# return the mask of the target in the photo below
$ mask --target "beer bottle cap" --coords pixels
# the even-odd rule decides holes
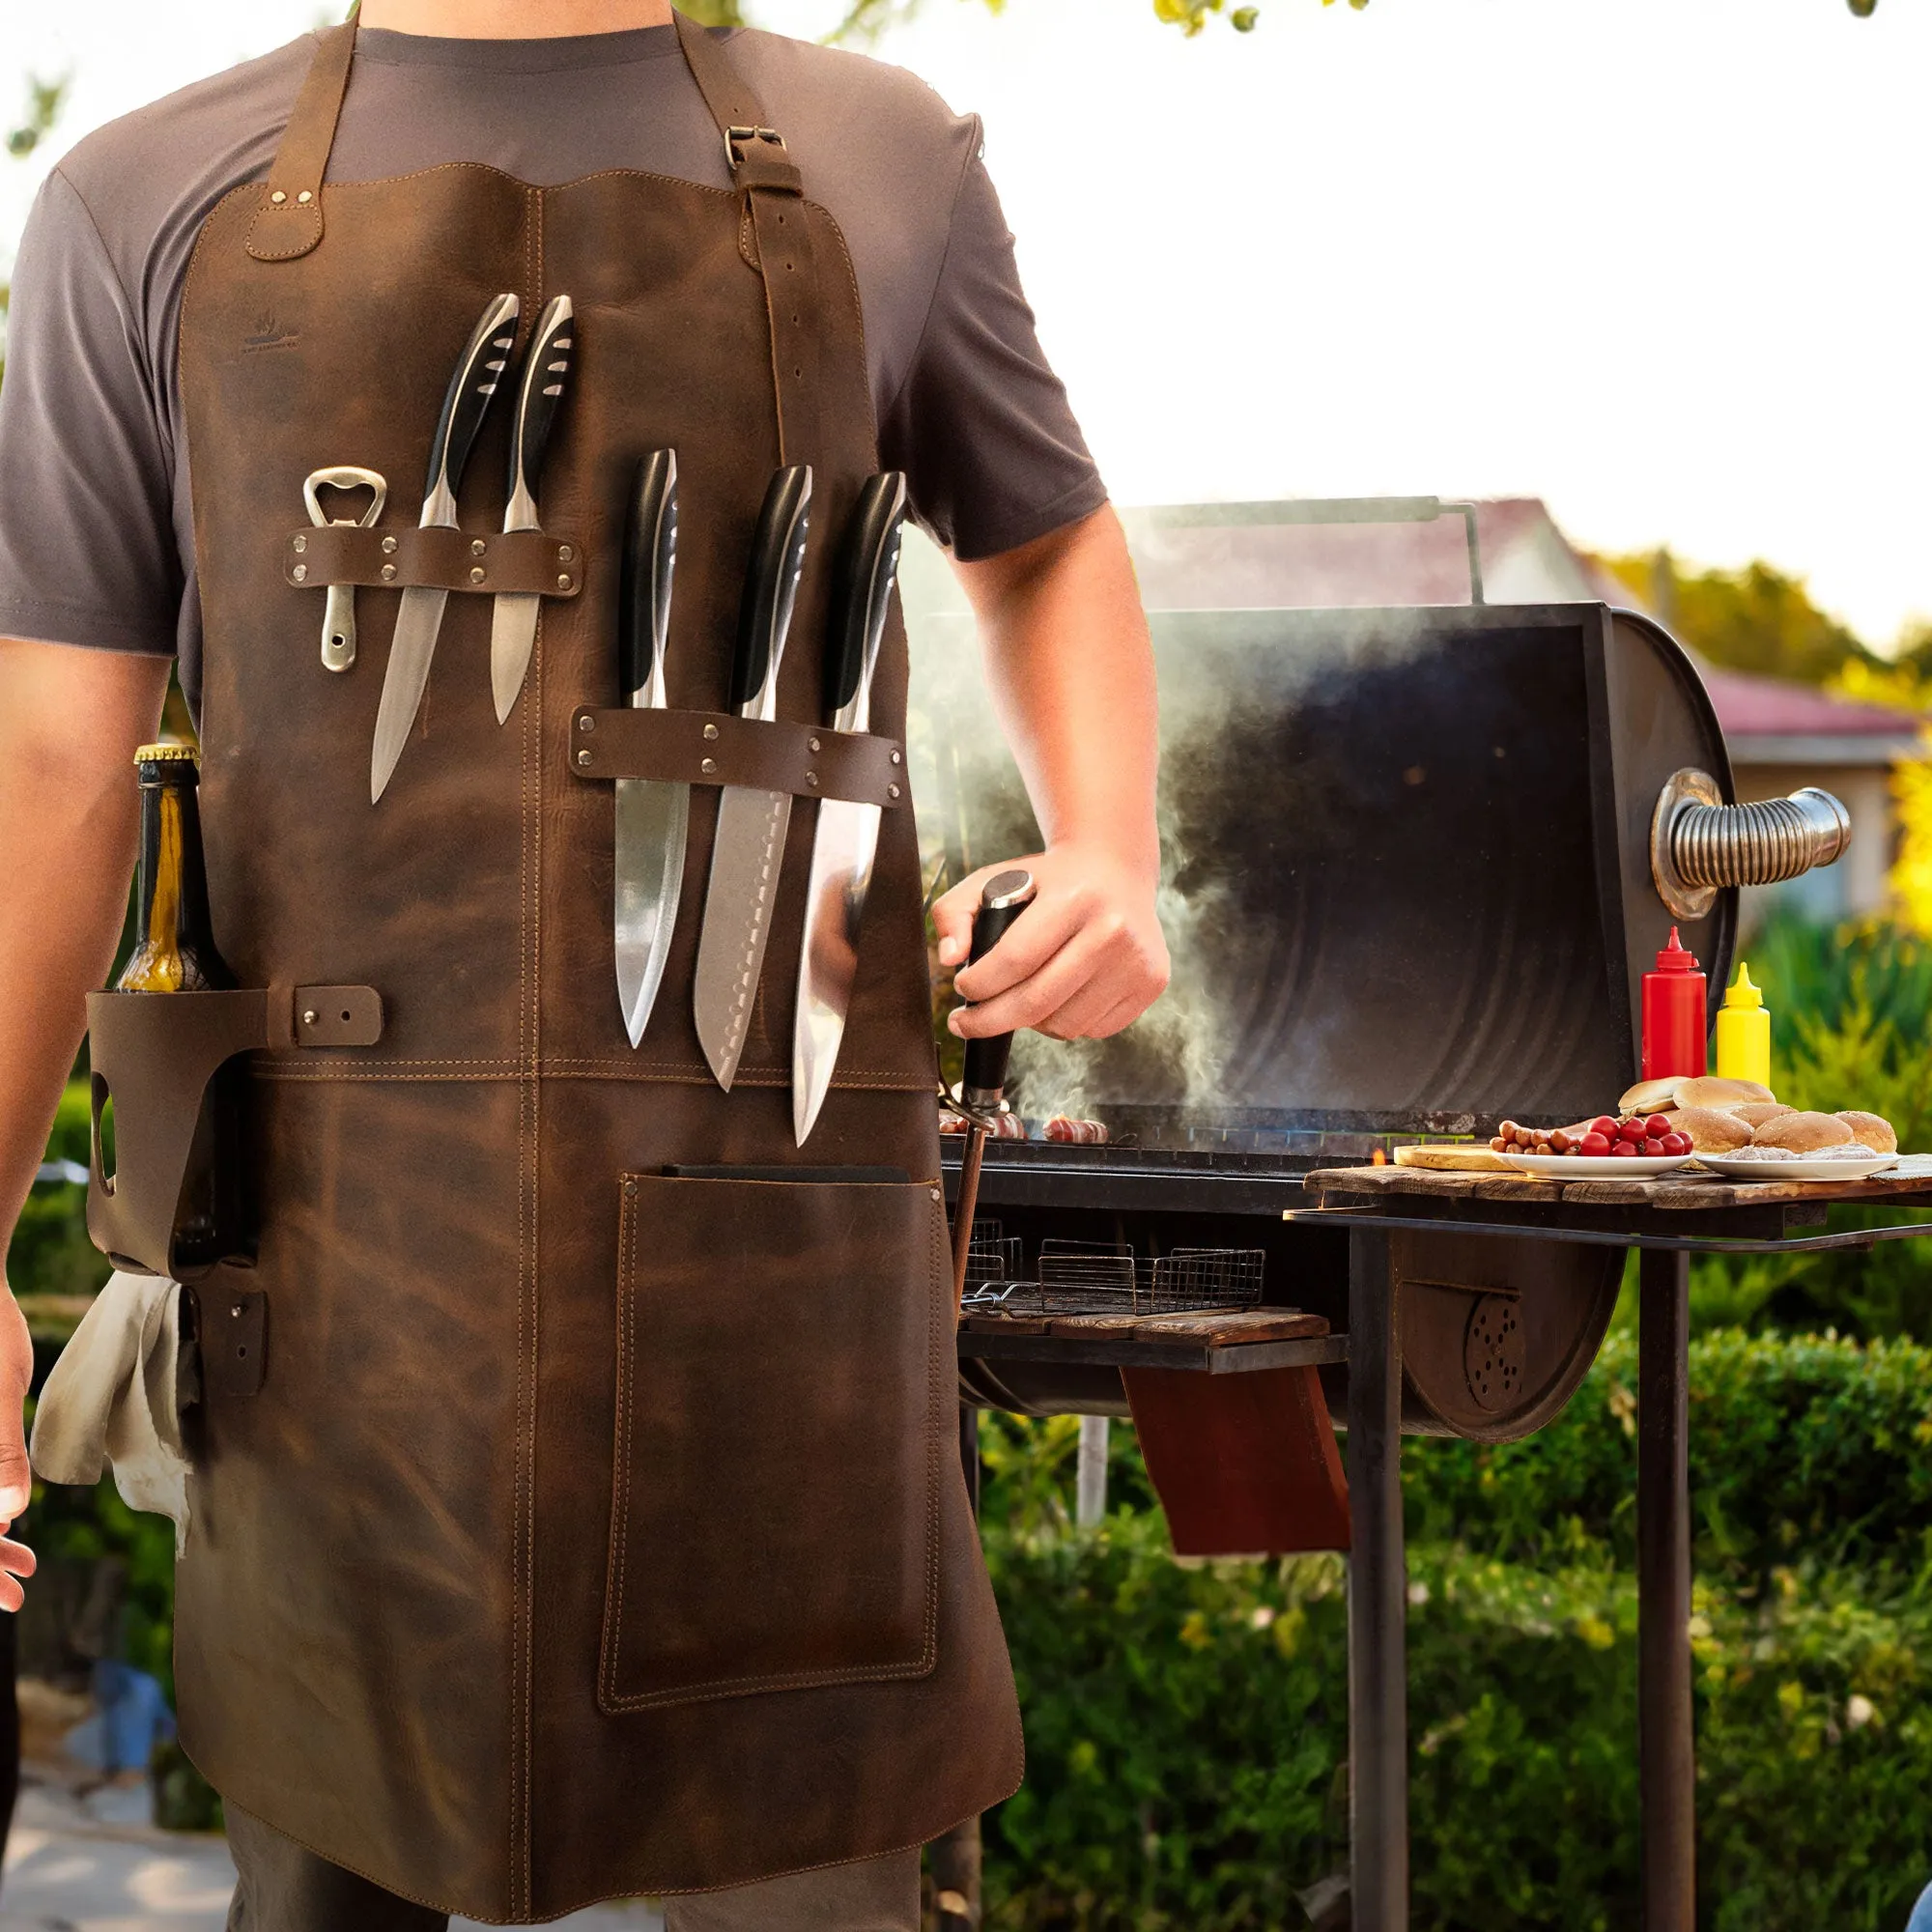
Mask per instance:
[[[198,766],[199,760],[198,747],[178,740],[143,746],[137,750],[134,758],[136,765],[163,762],[185,761]]]

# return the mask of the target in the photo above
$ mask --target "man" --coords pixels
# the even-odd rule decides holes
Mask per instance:
[[[756,33],[694,37],[660,0],[364,0],[357,34],[312,37],[155,105],[85,140],[49,179],[20,249],[0,432],[0,824],[20,915],[0,966],[0,1227],[13,1224],[123,920],[134,815],[131,751],[154,731],[172,658],[201,724],[216,936],[246,984],[367,974],[391,1009],[382,1049],[258,1080],[265,1220],[258,1267],[214,1279],[267,1298],[273,1326],[263,1394],[207,1411],[181,1610],[184,1743],[228,1793],[240,1926],[434,1928],[450,1905],[499,1919],[538,1918],[620,1889],[674,1889],[673,1928],[904,1928],[917,1923],[917,1843],[1011,1787],[1004,1667],[950,1477],[887,1535],[857,1501],[898,1437],[864,1437],[865,1414],[923,1415],[926,1184],[880,1196],[878,1174],[934,1174],[918,1064],[909,837],[890,812],[862,953],[899,951],[871,1018],[864,970],[818,1154],[780,1144],[782,1017],[759,1029],[737,1090],[716,1093],[687,1048],[690,965],[674,963],[641,1057],[626,1052],[608,993],[610,804],[549,755],[571,709],[607,685],[619,476],[648,441],[674,442],[686,486],[668,666],[674,704],[722,709],[724,665],[696,660],[728,612],[759,475],[806,460],[834,510],[871,466],[906,471],[914,512],[949,549],[980,618],[990,680],[1044,835],[1035,904],[959,987],[958,1034],[1110,1034],[1159,993],[1151,659],[1121,529],[1037,341],[972,124],[893,69]],[[462,278],[480,252],[493,287],[574,292],[582,345],[541,498],[590,550],[582,603],[551,600],[520,709],[499,730],[466,658],[490,599],[452,596],[430,695],[390,790],[373,810],[335,782],[373,714],[394,596],[364,590],[364,664],[340,681],[314,666],[315,600],[271,563],[303,470],[386,449],[395,508],[426,440],[425,387],[475,314]],[[720,1380],[716,1350],[760,1369],[798,1229],[844,1260],[851,1215],[870,1215],[899,1247],[842,1344],[837,1304],[789,1333],[804,1385],[865,1369],[864,1410],[828,1396],[804,1442],[763,1447],[724,1548],[692,1530],[706,1492],[653,1473],[687,1451],[728,1491],[733,1434],[664,1419]],[[634,1408],[622,1390],[608,1592],[594,1495],[610,1467],[609,1290],[585,1279],[623,1241],[623,1318],[650,1328]],[[833,1478],[799,1494],[832,1523],[800,1572],[766,1492],[817,1455]],[[687,1682],[686,1661],[742,1613],[770,1681]],[[672,1286],[733,1240],[747,1256],[691,1334]],[[0,1415],[16,1418],[32,1354],[10,1297],[0,1350]],[[938,902],[941,963],[965,959],[980,875]],[[25,1508],[28,1475],[17,1421],[0,1424],[0,1518]],[[837,1193],[791,1186],[765,1215],[777,1158],[825,1160]],[[891,1590],[839,1605],[880,1567],[917,1594],[897,1651]],[[581,1199],[569,1177],[609,1160],[624,1208]],[[0,1604],[17,1607],[29,1553],[0,1542]],[[795,632],[816,639],[829,592],[809,568]],[[811,664],[801,655],[787,717],[810,715]],[[466,529],[496,512],[479,479],[466,491]],[[738,1586],[740,1539],[770,1544]],[[475,966],[469,1012],[442,993]],[[602,856],[603,896],[571,894]],[[472,951],[438,951],[474,914]]]

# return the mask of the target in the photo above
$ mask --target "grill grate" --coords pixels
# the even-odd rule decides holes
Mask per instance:
[[[1253,1306],[1262,1298],[1264,1255],[1262,1249],[1179,1248],[1153,1258],[1138,1256],[1127,1244],[1087,1242],[1049,1237],[1041,1243],[1036,1280],[1019,1279],[1019,1242],[1001,1240],[996,1233],[982,1249],[980,1223],[976,1221],[965,1306],[1029,1316],[1121,1315],[1141,1316]],[[998,1275],[980,1275],[977,1260],[981,1254],[1006,1269]]]

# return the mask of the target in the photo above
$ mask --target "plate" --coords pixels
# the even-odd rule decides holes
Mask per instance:
[[[1714,1154],[1696,1155],[1699,1164],[1725,1178],[1741,1180],[1779,1180],[1843,1181],[1866,1178],[1897,1165],[1897,1153],[1865,1158],[1833,1159],[1824,1154],[1776,1162],[1741,1160]]]
[[[1687,1166],[1695,1157],[1690,1154],[1657,1157],[1614,1157],[1610,1156],[1533,1155],[1503,1153],[1498,1157],[1512,1169],[1532,1175],[1577,1179],[1651,1179]]]

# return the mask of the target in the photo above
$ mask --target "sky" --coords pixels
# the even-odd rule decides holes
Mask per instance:
[[[923,76],[958,109],[979,112],[1043,338],[1120,502],[1343,495],[1542,496],[1576,542],[1616,552],[1658,546],[1713,567],[1762,557],[1807,580],[1818,600],[1877,644],[1932,609],[1932,376],[1924,311],[1932,271],[1932,170],[1922,137],[1932,6],[1889,0],[1861,21],[1839,0],[1374,0],[1364,11],[1312,0],[1264,0],[1254,34],[1215,24],[1192,42],[1153,21],[1149,0],[1009,0],[996,19],[980,0],[930,0],[874,49]],[[317,22],[316,0],[7,0],[0,35],[0,118],[11,125],[29,71],[73,73],[71,103],[43,154],[0,165],[0,252],[8,247],[43,169],[88,128]],[[837,13],[837,0],[762,0],[764,25],[813,34]]]

